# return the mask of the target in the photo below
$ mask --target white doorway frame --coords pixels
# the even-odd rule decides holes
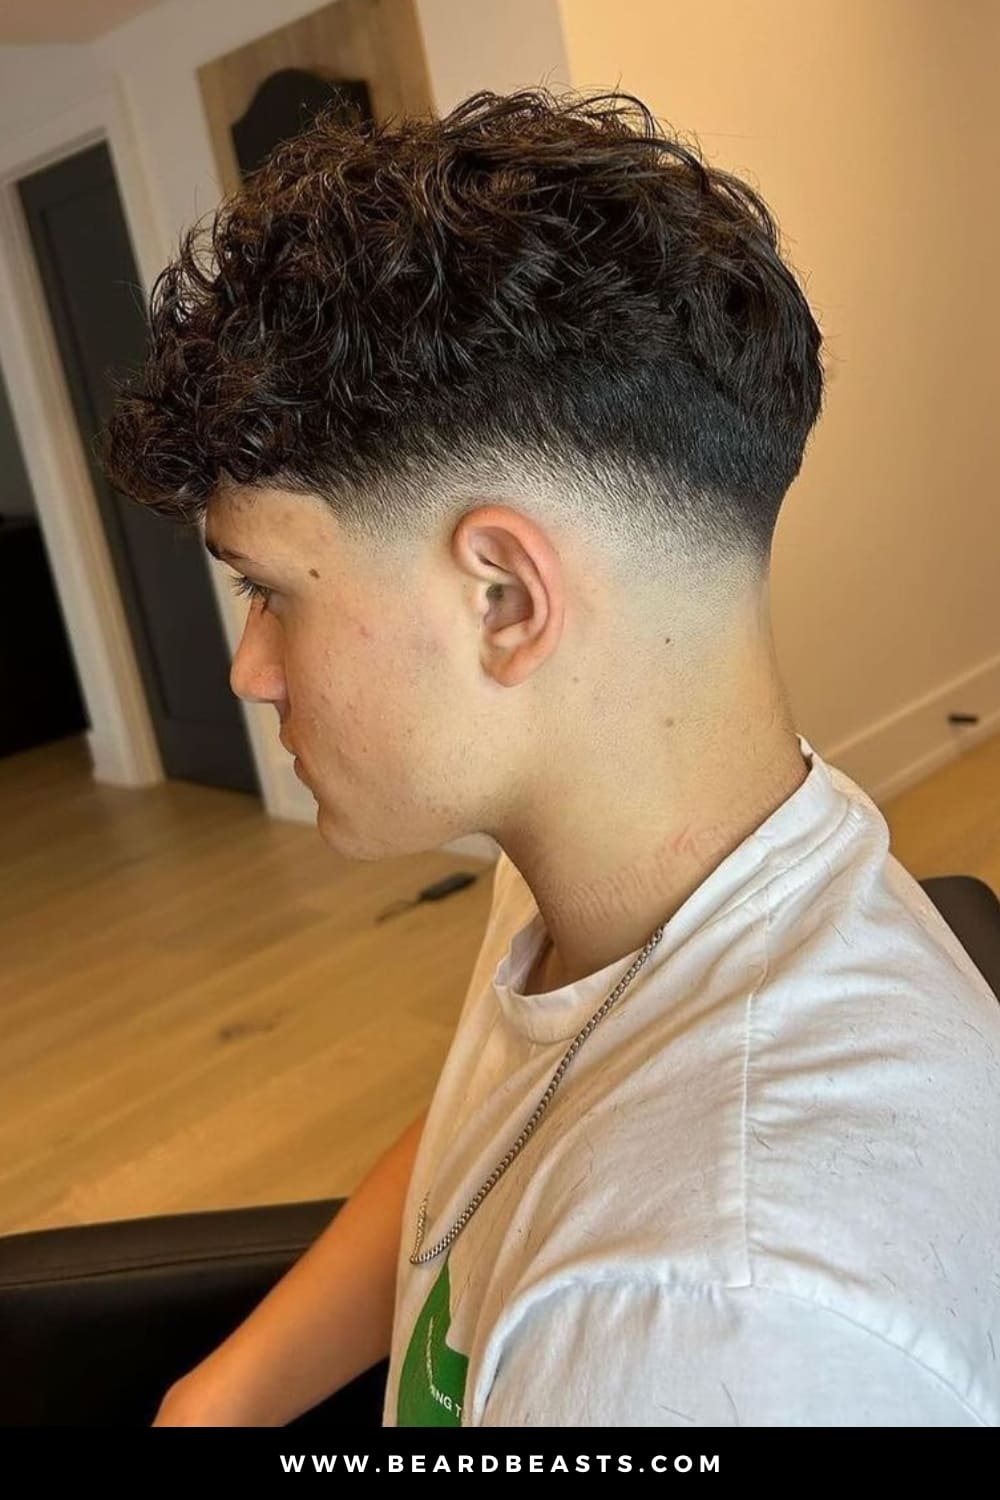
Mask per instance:
[[[87,735],[96,780],[121,786],[146,787],[166,779],[125,613],[17,190],[18,179],[104,140],[111,154],[129,235],[145,297],[170,254],[154,217],[130,116],[119,84],[113,79],[109,87],[25,133],[0,142],[0,361],[56,588],[91,725]],[[265,806],[271,816],[301,818],[304,810],[273,755],[274,727],[262,717],[262,706],[241,702]],[[204,554],[231,654],[238,644],[239,624],[228,611],[224,577]]]

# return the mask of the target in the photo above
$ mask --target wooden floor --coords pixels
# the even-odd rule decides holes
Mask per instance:
[[[493,865],[440,852],[375,863],[351,863],[327,848],[312,825],[270,821],[254,797],[175,782],[139,792],[94,784],[83,739],[73,738],[0,760],[0,1233],[163,1213],[345,1196],[430,1098],[479,946],[490,903]],[[918,880],[934,874],[972,873],[1000,892],[1000,737],[992,738],[882,809],[890,825],[893,852]],[[477,883],[440,902],[422,904],[380,925],[376,914],[454,869],[478,871]]]

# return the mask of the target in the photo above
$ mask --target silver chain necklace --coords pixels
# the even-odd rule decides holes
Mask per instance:
[[[656,931],[623,978],[575,1038],[556,1070],[532,1117],[508,1152],[495,1168],[447,1234],[432,1248],[420,1254],[425,1230],[429,1194],[425,1195],[419,1211],[415,1246],[408,1263],[415,1266],[429,1262],[452,1244],[490,1192],[516,1158],[533,1132],[556,1091],[569,1064],[579,1049],[622,994],[662,937],[666,924],[662,924]]]

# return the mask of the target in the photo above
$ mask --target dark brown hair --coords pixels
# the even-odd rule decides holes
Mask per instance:
[[[646,559],[668,541],[696,557],[713,553],[765,561],[782,499],[798,471],[822,401],[821,335],[802,290],[780,255],[776,225],[756,191],[662,131],[645,105],[627,93],[553,96],[541,87],[504,96],[477,93],[443,119],[420,117],[346,125],[327,115],[279,149],[213,216],[206,258],[202,222],[182,234],[178,257],[158,276],[150,301],[151,346],[142,372],[118,381],[116,407],[100,439],[100,460],[113,486],[167,517],[193,524],[220,483],[311,492],[324,497],[347,528],[382,541],[418,533],[455,508],[469,474],[534,473],[555,484],[581,522]]]

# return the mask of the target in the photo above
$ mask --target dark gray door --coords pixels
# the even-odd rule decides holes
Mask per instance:
[[[108,149],[101,143],[21,180],[19,189],[75,414],[81,433],[167,777],[259,794],[259,785],[240,707],[229,685],[229,653],[199,536],[159,517],[114,491],[103,476],[93,451],[95,436],[110,413],[114,395],[107,373],[138,369],[144,359],[148,330],[144,295],[134,261]]]

